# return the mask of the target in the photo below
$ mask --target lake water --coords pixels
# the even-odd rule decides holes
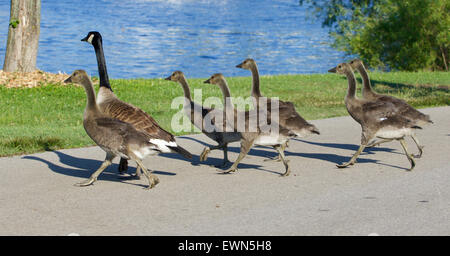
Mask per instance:
[[[266,75],[285,74],[326,73],[329,68],[344,60],[344,55],[329,46],[328,28],[321,28],[321,21],[313,18],[308,7],[300,6],[297,0],[123,0],[111,1],[89,0],[84,1],[66,0],[41,0],[41,30],[37,65],[39,69],[49,72],[60,72],[70,73],[75,69],[85,69],[92,75],[97,75],[96,59],[92,46],[79,40],[92,30],[96,30],[102,33],[106,59],[110,78],[131,78],[140,77],[149,78],[166,77],[174,70],[182,70],[189,77],[209,77],[212,73],[220,72],[227,76],[249,76],[249,72],[234,67],[246,58],[251,57],[257,61],[261,74]],[[10,0],[0,0],[0,59],[3,66],[9,19]]]

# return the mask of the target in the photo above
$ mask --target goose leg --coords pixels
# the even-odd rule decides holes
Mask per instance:
[[[343,164],[337,165],[338,168],[344,168],[350,165],[353,165],[356,161],[357,158],[364,149],[366,146],[366,144],[361,144],[359,148],[355,153],[350,160],[350,161],[347,162]]]
[[[407,171],[411,171],[415,166],[415,162],[413,158],[413,155],[408,153],[408,152],[405,141],[402,137],[402,139],[398,139],[405,152],[405,154],[411,165],[411,168]]]
[[[224,156],[223,163],[221,165],[215,166],[218,168],[222,168],[228,165],[229,163],[228,156],[227,152],[228,152],[227,144],[224,144],[223,149]]]
[[[98,176],[111,164],[114,157],[113,155],[107,153],[106,157],[104,161],[100,167],[91,175],[89,179],[85,180],[85,181],[74,184],[76,186],[82,187],[83,186],[88,186],[92,184],[96,181]]]
[[[134,175],[134,176],[136,179],[140,179],[142,172],[142,168],[138,165],[136,169],[136,171]]]
[[[140,180],[142,172],[141,169],[142,168],[138,165],[136,168],[136,170],[134,174],[130,174],[130,176],[120,177],[119,178],[119,179],[124,180]]]
[[[375,140],[368,144],[366,147],[370,148],[373,147],[380,145],[380,144],[392,141],[392,139],[384,139],[380,140]]]
[[[281,160],[281,159],[279,155],[272,157],[262,160],[265,162],[271,162],[269,161],[280,162]]]
[[[281,159],[280,155],[270,158],[262,160],[265,162],[270,161],[272,161],[279,162],[283,160]],[[288,147],[288,142],[285,143],[281,145],[281,149],[284,153],[285,148]]]
[[[224,147],[224,144],[220,144],[216,146],[212,146],[210,149],[209,147],[205,147],[200,155],[200,161],[202,161],[202,162],[207,160],[209,152],[213,150],[220,149]]]
[[[135,159],[136,162],[142,171],[145,176],[147,177],[149,184],[149,186],[144,189],[150,189],[157,185],[159,182],[159,178],[155,175],[151,174],[143,164],[141,160],[139,159]]]
[[[123,174],[127,172],[128,168],[128,163],[127,159],[123,158],[121,158],[120,161],[118,170],[119,174]]]
[[[211,151],[209,147],[205,147],[199,157],[199,160],[203,162],[204,161],[206,161],[209,153]]]
[[[254,140],[244,140],[246,141],[241,141],[241,146],[239,156],[230,168],[224,171],[219,169],[218,171],[222,173],[226,173],[235,172],[238,170],[237,167],[240,161],[247,155],[253,144]]]
[[[414,133],[412,136],[411,134],[411,137],[415,143],[419,151],[419,153],[415,155],[412,156],[415,158],[420,158],[422,155],[424,146],[420,145],[419,141],[418,140],[418,139]]]
[[[290,173],[290,166],[288,164],[289,160],[285,159],[284,150],[285,147],[282,146],[286,144],[283,144],[283,145],[279,147],[275,147],[279,154],[279,156],[285,167],[285,172],[280,176],[288,176]]]
[[[130,177],[133,179],[140,180],[141,178],[142,170],[141,166],[138,165],[136,168],[136,170],[135,174]]]

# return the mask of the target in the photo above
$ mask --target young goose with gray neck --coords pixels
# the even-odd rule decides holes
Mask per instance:
[[[218,132],[222,129],[213,128],[215,129],[205,129],[204,120],[207,116],[213,116],[218,114],[222,114],[222,110],[217,110],[213,108],[208,108],[196,103],[192,100],[189,86],[183,72],[179,71],[175,71],[168,77],[165,80],[176,82],[180,84],[184,92],[184,96],[185,100],[184,105],[185,114],[190,118],[191,123],[203,132],[208,137],[217,142],[218,146],[205,147],[200,156],[200,161],[206,161],[211,150],[222,149],[224,154],[223,163],[216,167],[224,167],[229,164],[228,157],[228,144],[240,140],[240,134],[235,132]],[[216,119],[211,120],[212,126],[221,126]]]
[[[167,142],[175,143],[175,138],[172,134],[161,128],[157,122],[147,113],[131,104],[121,101],[113,92],[110,85],[106,65],[105,57],[103,51],[102,38],[100,32],[92,31],[84,38],[81,40],[92,44],[95,50],[97,60],[100,83],[97,99],[97,103],[100,109],[106,116],[117,119],[132,124],[137,130],[145,132],[153,136],[157,137],[161,140]],[[192,158],[192,156],[187,150],[177,145],[176,147],[172,148],[172,152],[178,153],[187,158]],[[119,172],[126,172],[127,168],[127,159],[121,158],[119,168]],[[136,173],[136,178],[139,178],[140,173]]]
[[[312,134],[320,134],[319,130],[312,124],[308,123],[295,109],[295,105],[291,102],[287,102],[279,100],[277,103],[279,107],[279,121],[280,125],[290,130],[295,133],[299,137],[305,137]],[[260,101],[263,97],[261,93],[260,86],[259,72],[256,63],[253,59],[249,58],[240,63],[235,67],[245,69],[251,71],[252,77],[252,85],[251,96],[256,99],[256,106],[254,107],[259,107]],[[270,112],[271,110],[271,101],[267,101],[267,111]],[[282,146],[283,151],[287,145],[287,143]],[[277,158],[273,160],[281,160]]]
[[[362,129],[361,140],[361,144],[359,148],[349,161],[343,164],[337,165],[340,168],[344,168],[355,163],[359,155],[373,138],[395,140],[399,141],[411,166],[409,169],[410,172],[415,166],[415,162],[412,155],[408,152],[404,137],[413,134],[415,129],[422,129],[417,123],[406,118],[395,111],[395,105],[388,101],[368,100],[356,98],[356,80],[350,64],[342,63],[334,68],[329,70],[329,72],[341,74],[346,76],[348,81],[348,87],[346,96],[344,101],[349,114],[356,121],[360,124]]]
[[[373,91],[370,80],[369,76],[363,62],[358,59],[352,59],[349,63],[353,69],[359,72],[361,76],[363,82],[362,93],[363,98],[369,100],[374,100],[388,102],[392,103],[394,107],[393,111],[412,121],[417,123],[419,126],[423,127],[428,124],[433,123],[428,115],[426,115],[417,110],[408,104],[403,100],[387,95],[379,94]],[[412,155],[416,158],[420,158],[422,155],[424,146],[420,145],[419,140],[414,132],[411,137],[415,143],[419,151],[418,155]],[[368,147],[378,146],[379,144],[391,141],[393,141],[389,139],[384,140],[376,141],[369,143]]]
[[[94,89],[91,81],[84,70],[76,70],[70,77],[65,80],[65,83],[75,83],[80,84],[84,87],[87,97],[87,102],[83,118],[83,125],[86,132],[91,139],[101,148],[106,152],[106,157],[100,168],[95,171],[88,180],[75,184],[77,186],[87,186],[93,184],[101,173],[111,164],[113,159],[117,156],[127,159],[134,160],[147,178],[149,183],[147,189],[153,188],[160,181],[157,177],[147,170],[142,161],[146,156],[158,154],[160,152],[171,152],[171,147],[176,147],[176,143],[164,141],[159,138],[138,130],[132,125],[117,119],[106,116],[100,109],[96,102]]]
[[[229,122],[232,117],[233,120],[234,127],[235,131],[239,125],[238,122],[238,117],[241,113],[244,117],[245,125],[243,131],[239,131],[241,139],[241,146],[239,155],[237,159],[234,163],[228,170],[224,171],[226,173],[237,171],[237,167],[240,161],[246,156],[253,145],[270,146],[274,148],[279,153],[279,157],[285,166],[285,171],[281,176],[288,176],[291,171],[288,163],[289,161],[285,158],[283,145],[285,145],[289,138],[296,136],[294,132],[273,122],[271,125],[277,125],[278,132],[267,131],[263,131],[256,121],[251,123],[252,112],[256,118],[256,112],[245,111],[240,113],[236,110],[231,102],[231,97],[228,85],[223,75],[218,73],[211,76],[205,83],[217,85],[221,89],[224,99],[225,107],[223,111],[226,112],[225,116],[228,118],[231,114],[231,118],[225,119],[225,122]],[[256,127],[250,127],[253,123]],[[257,132],[253,132],[254,129]]]

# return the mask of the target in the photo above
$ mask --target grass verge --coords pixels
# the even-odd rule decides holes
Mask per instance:
[[[82,116],[86,101],[85,94],[83,88],[71,85],[62,85],[48,84],[42,87],[30,88],[10,88],[0,85],[0,156],[5,156],[51,150],[88,146],[93,144],[82,127]],[[343,101],[347,87],[347,81],[345,77],[334,74],[315,74],[311,75],[291,75],[261,76],[262,95],[269,97],[276,96],[285,101],[293,101],[297,110],[305,119],[309,120],[348,115]],[[404,99],[413,106],[419,108],[450,105],[450,72],[400,72],[380,73],[374,72],[370,74],[373,87],[379,93],[387,94]],[[178,84],[160,79],[116,79],[111,81],[112,87],[116,95],[121,99],[141,108],[155,118],[161,126],[170,131],[172,116],[180,110],[171,108],[172,99],[182,95],[183,91]],[[251,77],[231,77],[227,79],[232,95],[246,97],[250,95]],[[217,87],[207,84],[203,84],[204,79],[188,79],[193,94],[195,89],[202,89],[202,99],[212,96],[221,97],[221,92]],[[362,83],[359,76],[358,83]]]

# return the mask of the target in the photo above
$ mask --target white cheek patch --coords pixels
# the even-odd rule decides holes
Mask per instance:
[[[92,39],[93,41],[94,34],[91,34],[87,40],[88,43],[92,44]]]

